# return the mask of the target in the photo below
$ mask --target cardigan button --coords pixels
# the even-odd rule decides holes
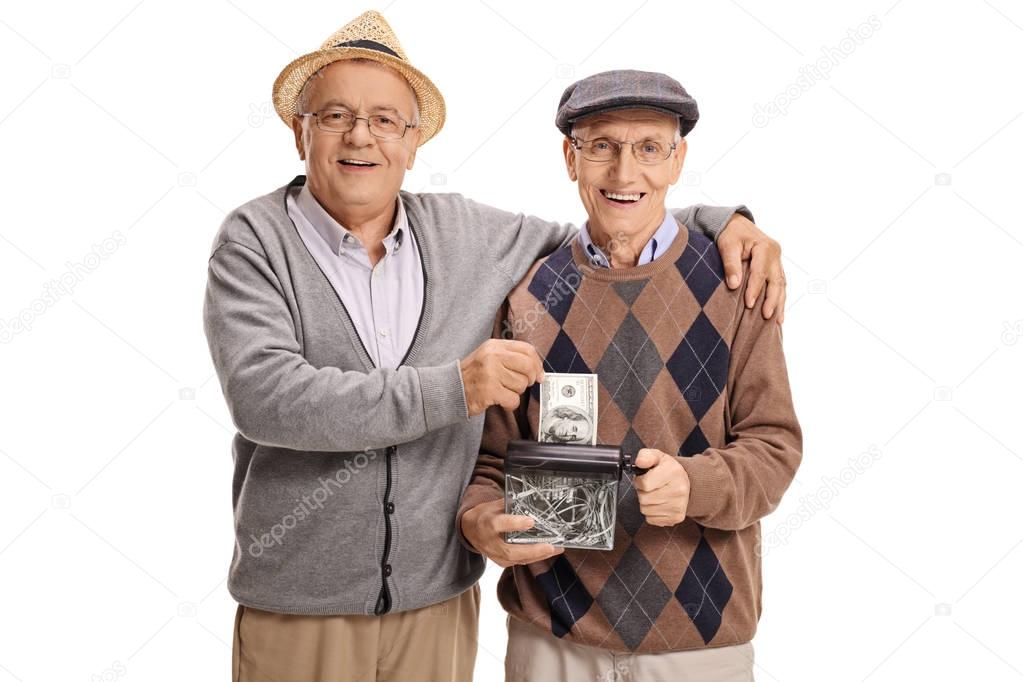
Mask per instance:
[[[390,564],[386,564],[383,569],[383,573],[385,577],[390,577],[392,573],[392,568]]]
[[[388,514],[393,514],[395,511],[395,506],[393,502],[388,502],[385,506],[385,512]]]

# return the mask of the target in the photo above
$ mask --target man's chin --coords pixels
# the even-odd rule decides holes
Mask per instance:
[[[396,192],[391,192],[386,189],[367,185],[359,186],[353,186],[354,183],[346,182],[333,182],[331,186],[331,192],[338,201],[350,206],[360,206],[380,203],[385,198],[390,199],[396,196]]]
[[[619,216],[602,214],[596,217],[590,216],[591,227],[595,225],[605,235],[610,239],[627,238],[642,229],[643,221],[639,216]]]

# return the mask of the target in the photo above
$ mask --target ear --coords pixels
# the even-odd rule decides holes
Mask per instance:
[[[417,127],[409,130],[407,136],[411,138],[407,141],[411,146],[406,167],[407,170],[412,170],[419,145],[419,141],[421,137],[421,129]]]
[[[293,116],[291,124],[295,138],[295,142],[298,153],[301,160],[305,160],[305,145],[303,139],[303,118],[298,116]]]
[[[566,166],[569,177],[574,182],[578,180],[576,169],[576,150],[570,138],[566,137],[563,142],[563,151],[565,158]]]
[[[687,150],[687,141],[683,137],[679,142],[671,157],[671,177],[670,184],[674,185],[679,179]]]

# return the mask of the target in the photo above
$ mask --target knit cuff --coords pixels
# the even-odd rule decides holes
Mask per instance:
[[[690,485],[690,491],[686,516],[698,521],[711,516],[715,513],[726,492],[725,482],[722,478],[720,470],[713,458],[700,454],[677,458],[689,477]]]
[[[468,409],[460,369],[460,364],[457,360],[447,364],[434,367],[423,367],[417,369],[420,381],[427,432],[469,419]]]
[[[701,219],[701,223],[705,224],[712,233],[715,240],[715,242],[735,213],[738,213],[752,222],[754,222],[753,215],[749,209],[744,205],[740,205],[728,207],[724,206],[708,206],[704,205],[700,207]]]

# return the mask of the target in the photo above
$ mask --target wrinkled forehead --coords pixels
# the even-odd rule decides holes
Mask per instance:
[[[318,107],[333,105],[355,108],[361,103],[364,108],[374,110],[393,109],[407,116],[411,114],[416,101],[414,90],[405,78],[397,71],[383,64],[370,60],[341,60],[328,65],[312,76],[307,83],[309,104]]]
[[[585,117],[574,123],[573,129],[577,131],[585,129],[589,135],[613,135],[617,132],[629,130],[631,135],[644,137],[651,136],[672,136],[678,128],[678,118],[668,113],[647,109],[636,108],[601,112]]]

